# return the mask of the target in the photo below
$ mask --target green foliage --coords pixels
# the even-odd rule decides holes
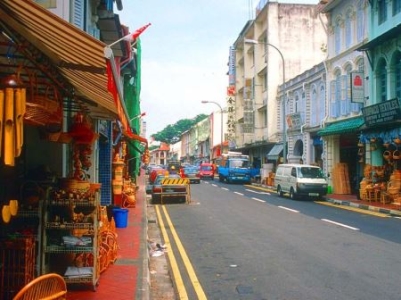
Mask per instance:
[[[203,120],[209,116],[204,114],[200,114],[198,115],[192,119],[182,119],[176,122],[175,124],[166,126],[163,130],[152,135],[153,138],[157,141],[163,142],[169,144],[173,144],[179,141],[182,133],[188,130],[199,122]]]

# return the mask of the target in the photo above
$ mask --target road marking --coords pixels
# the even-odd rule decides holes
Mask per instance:
[[[359,231],[359,228],[354,227],[346,225],[341,223],[326,219],[321,219],[322,221],[337,225],[342,227],[357,231]]]
[[[234,193],[238,195],[244,196],[244,194],[243,193],[235,192]]]
[[[271,195],[271,193],[265,192],[259,192],[254,190],[248,189],[245,190],[247,191],[258,194],[265,195]]]
[[[261,202],[265,202],[266,201],[253,197],[251,199]]]
[[[176,231],[175,230],[165,206],[162,206],[168,224],[178,249],[188,273],[191,282],[197,295],[199,300],[206,300],[207,298],[199,281],[194,270],[192,265],[180,240]],[[187,298],[179,298],[182,299],[189,299]]]
[[[291,209],[287,207],[282,206],[278,206],[279,208],[290,211],[295,213],[299,213],[299,211],[297,210]]]
[[[255,189],[261,190],[264,191],[274,192],[276,191],[272,188],[261,187],[257,186],[249,185],[244,185],[245,187],[249,187]]]
[[[177,291],[179,295],[179,299],[188,299],[188,297],[178,266],[177,262],[174,255],[173,251],[168,251],[168,255],[170,259],[170,263],[172,271],[174,277],[174,281],[177,288]],[[170,249],[171,249],[171,244],[167,233],[164,224],[159,208],[159,206],[155,206],[157,216],[160,227],[163,237],[165,245]]]
[[[329,202],[315,201],[314,201],[315,203],[327,206],[338,208],[355,212],[362,213],[379,217],[388,217],[388,214],[381,213],[358,208],[344,205],[334,204]]]
[[[213,184],[212,185],[212,186],[217,187],[219,185]]]
[[[229,191],[229,189],[224,187],[220,188],[227,191]]]

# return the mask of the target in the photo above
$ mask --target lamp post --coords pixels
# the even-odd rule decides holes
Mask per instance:
[[[265,45],[270,46],[276,50],[279,54],[281,58],[282,62],[282,69],[283,67],[282,74],[283,95],[282,108],[283,112],[282,113],[282,124],[283,130],[282,134],[283,138],[283,161],[285,164],[286,160],[287,153],[286,146],[286,138],[287,140],[286,133],[286,127],[285,112],[286,108],[284,91],[285,77],[285,62],[284,57],[282,53],[275,45],[268,43],[260,43],[256,40],[250,39],[244,39],[244,43],[254,44],[261,44]]]
[[[208,103],[212,103],[216,105],[220,108],[221,118],[221,135],[220,139],[221,143],[221,155],[223,152],[223,122],[224,124],[223,117],[223,110],[220,104],[216,102],[212,101],[203,100],[200,102],[204,104]]]

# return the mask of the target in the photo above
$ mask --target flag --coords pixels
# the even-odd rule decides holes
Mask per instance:
[[[107,85],[108,91],[112,94],[114,99],[116,99],[117,93],[117,88],[115,83],[114,76],[112,70],[111,64],[109,59],[107,59],[106,62],[106,69],[108,80]]]
[[[151,24],[151,23],[146,24],[146,25],[141,27],[134,32],[127,35],[122,38],[123,40],[127,41],[132,42],[138,38],[140,34],[146,30]]]

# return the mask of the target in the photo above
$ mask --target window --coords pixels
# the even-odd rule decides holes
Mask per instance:
[[[365,16],[364,1],[359,1],[357,11],[357,42],[361,42],[363,40],[365,33]]]
[[[337,23],[334,29],[335,45],[335,54],[339,54],[341,50],[341,28],[339,23]]]
[[[353,13],[350,9],[350,11],[348,11],[346,20],[345,21],[345,45],[346,49],[350,48],[351,46],[352,41],[353,37],[352,18]]]
[[[386,64],[383,58],[379,63],[377,69],[377,94],[378,102],[383,102],[387,100],[387,77]]]
[[[325,117],[326,111],[326,91],[324,83],[322,83],[320,87],[320,91],[318,97],[318,112],[319,116],[318,121],[320,124],[322,123]]]
[[[338,111],[336,100],[337,81],[336,80],[332,80],[330,83],[330,116],[334,118],[338,117]]]
[[[319,124],[318,122],[319,122],[318,118],[319,118],[318,114],[316,113],[316,109],[318,109],[317,92],[315,87],[314,86],[311,92],[311,96],[310,115],[310,124],[311,126],[315,126]]]
[[[398,61],[397,62],[394,67],[395,79],[395,94],[398,99],[401,99],[401,62],[399,54],[396,61]]]
[[[393,0],[393,3],[392,1],[393,5],[392,9],[393,13],[393,16],[401,12],[401,0]]]
[[[378,0],[378,24],[380,24],[384,23],[387,19],[387,0]]]

